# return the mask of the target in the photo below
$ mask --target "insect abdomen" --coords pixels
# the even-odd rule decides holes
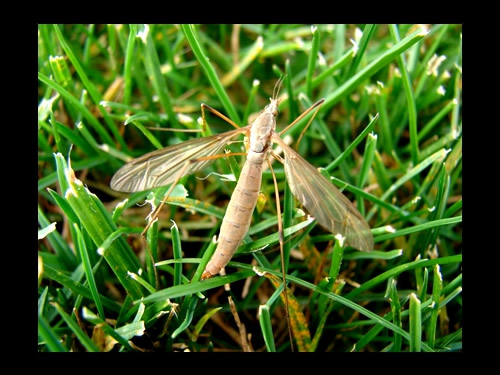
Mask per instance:
[[[225,267],[236,251],[249,228],[252,216],[257,200],[261,184],[262,174],[262,163],[252,163],[247,160],[242,169],[241,174],[227,208],[221,227],[216,251],[207,265],[201,279],[206,279],[219,273],[220,269]]]

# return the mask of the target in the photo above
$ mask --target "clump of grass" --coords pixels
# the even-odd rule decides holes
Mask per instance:
[[[109,179],[123,163],[144,153],[197,136],[184,132],[156,132],[149,127],[199,130],[205,135],[229,130],[229,126],[216,117],[208,116],[209,129],[203,129],[199,121],[201,101],[219,110],[243,126],[267,103],[277,78],[286,74],[278,126],[281,130],[318,98],[326,101],[300,143],[299,152],[313,165],[320,168],[358,207],[373,229],[375,250],[365,254],[346,248],[304,216],[286,183],[282,166],[275,165],[282,197],[289,304],[296,349],[305,351],[461,351],[462,334],[461,263],[462,152],[461,115],[461,25],[318,25],[313,27],[298,25],[39,25],[39,307],[39,351],[290,351],[285,315],[272,175],[264,171],[261,197],[248,234],[224,275],[201,282],[199,277],[215,248],[214,240],[243,159],[223,158],[201,173],[181,178],[160,218],[148,232],[146,245],[139,237],[151,208],[143,202],[159,202],[167,188],[127,195],[109,189]],[[307,118],[286,134],[296,141]],[[241,151],[241,142],[227,147]]]

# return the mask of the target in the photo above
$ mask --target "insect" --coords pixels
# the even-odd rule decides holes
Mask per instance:
[[[226,144],[239,134],[243,134],[248,138],[246,160],[222,222],[216,250],[203,272],[202,279],[206,279],[218,274],[222,268],[226,266],[236,251],[249,228],[261,185],[262,169],[265,162],[269,163],[271,155],[283,163],[287,180],[293,194],[322,227],[334,234],[340,233],[345,239],[346,244],[362,251],[369,251],[373,249],[373,238],[368,224],[353,205],[334,185],[280,138],[282,134],[316,108],[316,110],[305,128],[309,126],[325,99],[317,101],[281,132],[276,133],[276,121],[279,103],[278,94],[283,80],[279,80],[274,89],[270,102],[253,122],[245,127],[240,127],[221,113],[204,104],[201,105],[203,120],[206,125],[205,108],[234,126],[235,130],[216,135],[191,140],[149,153],[130,162],[117,171],[110,184],[114,190],[126,192],[135,192],[172,184],[161,204],[157,207],[146,230],[158,214],[175,184],[182,176],[194,173],[202,169],[219,157],[226,157],[220,154]],[[284,160],[272,150],[272,143],[278,144],[284,152]]]

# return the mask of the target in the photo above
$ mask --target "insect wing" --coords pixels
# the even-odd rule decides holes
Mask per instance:
[[[136,192],[167,185],[175,181],[178,176],[179,171],[184,167],[187,161],[199,158],[215,155],[220,153],[229,140],[236,135],[246,131],[245,127],[216,135],[194,139],[151,152],[140,157],[126,164],[116,172],[111,181],[110,185],[112,189],[125,192]],[[203,160],[188,165],[185,171],[184,175],[190,174],[202,169],[213,162],[213,160]]]
[[[369,225],[353,205],[334,185],[296,152],[288,146],[277,136],[272,139],[281,146],[285,154],[285,171],[287,180],[294,195],[318,222],[324,228],[334,234],[340,233],[345,237],[347,245],[363,251],[373,250],[373,237]]]

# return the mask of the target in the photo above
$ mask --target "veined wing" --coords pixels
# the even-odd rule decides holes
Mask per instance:
[[[292,192],[294,195],[318,222],[324,228],[334,234],[342,234],[348,245],[363,251],[373,250],[373,237],[368,224],[351,202],[326,178],[296,152],[284,143],[276,134],[272,140],[279,144],[285,152],[285,173]]]
[[[178,172],[184,167],[187,161],[203,157],[211,156],[220,153],[229,140],[235,136],[246,131],[246,128],[240,128],[228,132],[206,137],[194,139],[151,152],[133,160],[122,167],[115,173],[110,183],[111,188],[118,191],[129,192],[135,192],[147,190],[156,187],[167,185],[175,181],[178,176]],[[187,166],[184,175],[190,174],[202,169],[214,161],[212,160],[203,160]]]

